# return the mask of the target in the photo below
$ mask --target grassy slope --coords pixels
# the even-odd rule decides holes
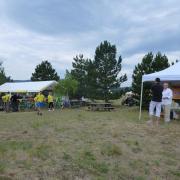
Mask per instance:
[[[122,179],[133,179],[137,180],[150,179],[180,179],[180,122],[174,122],[168,125],[163,124],[158,128],[148,127],[145,122],[147,119],[147,113],[143,113],[143,121],[139,122],[137,119],[138,115],[137,109],[131,108],[120,108],[113,112],[89,112],[82,109],[78,109],[49,112],[45,112],[42,117],[37,116],[35,112],[17,113],[0,113],[0,179],[6,178],[7,179],[69,179],[111,179],[115,180]]]

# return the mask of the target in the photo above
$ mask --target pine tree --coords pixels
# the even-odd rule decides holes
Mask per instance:
[[[132,89],[135,94],[135,98],[138,100],[140,100],[141,87],[142,79],[142,75],[147,74],[148,74],[160,71],[169,67],[168,59],[165,55],[161,55],[161,54],[159,51],[154,58],[154,56],[152,52],[149,53],[143,57],[142,62],[137,64],[133,72],[132,78],[133,80],[132,85]],[[153,84],[149,82],[145,82],[143,88],[143,102],[142,106],[145,108],[147,108],[151,98],[150,93],[151,95],[150,90],[152,85]]]
[[[87,76],[88,64],[89,60],[84,58],[83,54],[79,54],[81,55],[77,55],[73,60],[74,60],[72,64],[73,69],[71,70],[71,74],[74,79],[78,81],[78,86],[77,95],[78,97],[87,96],[87,79],[86,81]]]
[[[10,77],[7,77],[5,73],[4,68],[2,65],[2,62],[0,62],[0,85],[6,83],[4,82],[8,82],[12,81]]]
[[[168,57],[167,59],[166,55],[163,55],[159,52],[158,52],[155,57],[152,65],[154,73],[155,72],[157,72],[162,70],[165,69],[170,66],[168,61]]]
[[[95,65],[96,72],[95,77],[96,75],[96,85],[97,89],[96,93],[98,97],[98,98],[103,99],[107,102],[108,101],[110,97],[112,92],[111,90],[115,88],[119,88],[121,83],[127,80],[127,75],[119,76],[119,74],[121,70],[121,66],[122,60],[121,56],[120,56],[117,61],[116,56],[117,52],[116,47],[115,45],[111,45],[109,42],[105,41],[102,43],[96,48],[95,55],[94,65]]]
[[[86,97],[88,97],[92,99],[92,100],[96,98],[98,98],[97,93],[97,84],[96,79],[97,81],[96,74],[96,69],[94,61],[90,60],[87,60],[86,65],[86,72],[87,70],[86,79]]]
[[[37,65],[35,69],[35,72],[33,73],[32,74],[31,80],[34,81],[41,81],[54,80],[58,81],[60,78],[55,70],[52,66],[50,62],[46,61],[42,61],[41,64]]]

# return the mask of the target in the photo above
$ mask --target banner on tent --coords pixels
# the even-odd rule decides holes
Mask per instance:
[[[180,87],[174,87],[172,88],[173,92],[173,99],[180,99]]]

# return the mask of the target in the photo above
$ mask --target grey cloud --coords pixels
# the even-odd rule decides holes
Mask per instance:
[[[94,28],[94,22],[92,14],[84,8],[85,2],[81,0],[77,1],[68,0],[70,1],[56,0],[47,1],[41,0],[33,0],[29,1],[23,0],[15,1],[7,0],[5,4],[6,4],[6,9],[7,16],[15,21],[20,25],[28,29],[41,33],[49,34],[54,34],[54,35],[62,33],[75,33],[89,30]]]
[[[0,0],[0,17],[1,21],[0,28],[0,54],[7,59],[9,72],[11,72],[10,63],[9,62],[13,60],[23,64],[27,61],[31,62],[29,73],[36,64],[43,58],[50,58],[57,67],[61,74],[63,73],[65,68],[71,68],[71,62],[74,56],[79,53],[84,53],[85,56],[93,58],[96,46],[103,40],[108,40],[113,44],[117,44],[118,54],[122,54],[123,60],[123,69],[131,73],[135,64],[139,62],[144,54],[149,51],[167,53],[173,57],[173,52],[179,51],[180,33],[180,1],[176,0],[152,0],[150,1],[136,0],[129,1],[125,0],[100,0],[96,1],[90,0],[33,0],[29,1],[25,0]],[[7,29],[2,26],[3,22],[9,26]],[[12,76],[16,76],[15,71]]]

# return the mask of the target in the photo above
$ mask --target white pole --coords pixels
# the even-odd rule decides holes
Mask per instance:
[[[142,107],[143,93],[143,81],[142,79],[141,86],[141,91],[140,102],[140,106],[139,110],[140,108],[139,115],[139,120],[141,120],[142,111]]]

